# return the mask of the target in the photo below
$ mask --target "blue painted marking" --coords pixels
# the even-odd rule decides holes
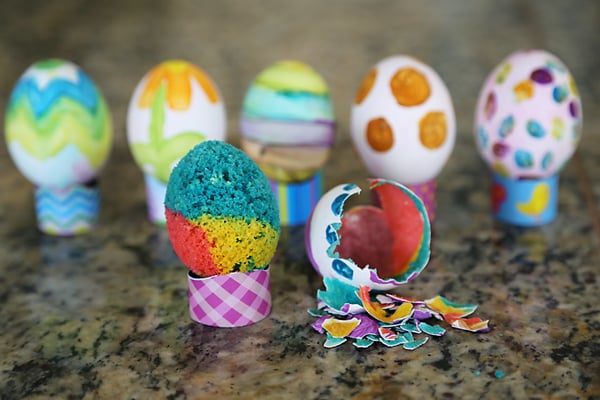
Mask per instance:
[[[326,239],[329,244],[331,244],[335,243],[338,239],[339,238],[336,230],[333,225],[328,225],[326,228]]]
[[[507,117],[502,121],[499,131],[499,135],[501,138],[505,138],[513,131],[514,127],[514,117],[511,115]]]
[[[532,137],[537,138],[541,138],[545,136],[546,135],[546,131],[545,130],[540,123],[534,120],[529,120],[526,125],[526,128],[528,132]]]
[[[11,96],[11,102],[15,101],[21,96],[26,96],[30,103],[36,119],[43,115],[59,100],[64,97],[70,98],[92,112],[95,112],[98,102],[99,96],[93,82],[83,71],[78,70],[78,82],[74,82],[62,79],[56,79],[52,81],[43,89],[39,89],[37,81],[34,77],[23,78],[19,80]]]
[[[338,274],[350,280],[353,278],[353,272],[351,268],[342,261],[338,259],[334,259],[332,262],[332,269]]]
[[[332,203],[331,208],[334,215],[339,216],[342,214],[343,209],[343,205],[348,196],[348,195],[344,193],[337,196]]]

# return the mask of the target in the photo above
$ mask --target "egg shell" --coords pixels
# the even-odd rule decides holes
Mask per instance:
[[[127,137],[133,156],[144,173],[166,183],[173,168],[177,163],[192,147],[205,140],[226,140],[226,121],[225,106],[219,89],[210,77],[203,70],[189,62],[181,60],[170,60],[157,65],[143,77],[134,90],[130,100],[127,117]]]
[[[487,77],[480,92],[475,113],[475,138],[480,154],[493,171],[502,176],[514,178],[545,178],[558,173],[574,152],[581,136],[582,120],[581,102],[573,77],[564,63],[554,55],[546,51],[534,49],[516,51],[503,60]]]
[[[267,179],[257,166],[245,153],[229,144],[219,141],[206,141],[197,145],[184,156],[174,169],[168,182],[165,200],[167,229],[175,252],[186,266],[199,276],[205,277],[235,272],[244,272],[267,268],[276,248],[280,232],[280,223],[276,202]]]
[[[24,176],[37,186],[63,188],[71,185],[88,183],[95,178],[109,156],[113,137],[111,116],[103,95],[88,75],[78,66],[68,61],[57,59],[48,59],[33,64],[22,74],[11,93],[5,118],[5,132],[9,153],[17,166]]]
[[[340,256],[340,248],[345,239],[342,234],[344,222],[344,203],[349,197],[360,193],[361,189],[353,184],[338,185],[326,193],[316,205],[305,229],[305,239],[307,254],[316,271],[325,278],[331,277],[356,287],[363,285],[379,290],[388,290],[401,285],[415,278],[426,266],[429,260],[431,235],[429,219],[423,203],[414,193],[404,186],[390,180],[372,179],[369,186],[378,196],[382,205],[382,213],[391,236],[392,243],[372,243],[377,247],[376,252],[386,248],[390,249],[394,257],[400,257],[403,269],[397,276],[381,278],[377,264],[360,266],[351,258]],[[353,233],[360,233],[360,229],[353,229]],[[365,232],[369,229],[365,223]],[[352,253],[347,248],[345,253]]]
[[[261,72],[249,87],[243,102],[240,125],[242,138],[241,145],[243,149],[261,168],[269,178],[282,182],[300,182],[308,179],[325,164],[328,159],[335,135],[335,122],[332,103],[327,85],[322,76],[306,64],[296,61],[286,60],[273,64]]]
[[[350,126],[353,143],[362,160],[372,176],[396,181],[405,184],[419,184],[435,179],[447,161],[454,147],[456,132],[455,116],[451,97],[445,84],[436,72],[426,64],[412,57],[404,55],[396,55],[384,59],[375,65],[362,80],[352,105]]]

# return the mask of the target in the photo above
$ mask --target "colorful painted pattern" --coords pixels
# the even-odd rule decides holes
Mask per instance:
[[[35,205],[39,229],[43,232],[54,235],[65,236],[79,234],[87,232],[92,228],[96,221],[99,213],[100,205],[100,193],[97,186],[88,186],[75,185],[63,188],[58,188],[38,187],[35,191]]]
[[[555,219],[557,213],[558,191],[558,175],[554,175],[547,178],[536,179],[516,180],[498,175],[494,175],[492,189],[492,206],[495,217],[501,221],[515,225],[524,226],[539,226],[550,222]]]
[[[322,194],[322,174],[318,172],[306,181],[297,183],[283,183],[272,180],[269,180],[272,189],[277,201],[280,214],[280,220],[282,225],[289,226],[296,226],[305,224]]]
[[[6,138],[12,157],[19,168],[30,180],[39,185],[60,187],[76,183],[83,183],[92,180],[108,157],[112,142],[112,126],[110,114],[104,98],[92,81],[78,66],[66,61],[52,59],[36,63],[26,70],[17,83],[11,95],[6,115],[5,126]]]
[[[404,184],[421,184],[435,178],[444,166],[454,147],[456,132],[456,125],[454,111],[449,91],[443,81],[433,69],[419,60],[406,55],[397,55],[383,59],[370,69],[358,86],[351,112],[351,133],[354,146],[372,176],[391,180]]]
[[[497,174],[517,179],[521,178],[548,177],[558,172],[573,153],[580,139],[582,122],[581,103],[575,83],[568,69],[556,56],[541,50],[528,50],[513,53],[490,74],[483,86],[477,106],[475,128],[478,147],[483,157]]]
[[[144,172],[166,183],[174,165],[195,145],[207,139],[223,140],[225,136],[224,107],[217,88],[204,71],[186,61],[172,60],[158,65],[147,74],[137,87],[129,106],[128,117],[128,137],[132,154]],[[202,95],[194,91],[195,86],[201,90]]]
[[[301,62],[288,60],[279,62],[263,70],[251,84],[245,96],[242,108],[240,127],[243,139],[240,146],[261,168],[270,179],[284,183],[298,184],[309,179],[323,167],[330,155],[330,150],[333,145],[336,127],[329,90],[323,78],[309,66]]]

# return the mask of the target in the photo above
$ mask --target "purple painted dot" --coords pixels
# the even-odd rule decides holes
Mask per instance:
[[[553,78],[549,70],[545,68],[540,68],[533,71],[530,76],[530,79],[537,83],[542,84],[547,84],[552,82]]]
[[[509,146],[504,143],[500,142],[497,142],[493,145],[492,150],[495,156],[502,158],[506,156],[510,149]]]
[[[579,112],[577,103],[575,101],[571,101],[569,104],[569,111],[572,117],[574,118],[578,118],[578,116]]]

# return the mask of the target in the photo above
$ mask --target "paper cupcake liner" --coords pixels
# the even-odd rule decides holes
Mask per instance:
[[[319,200],[322,194],[322,172],[318,171],[313,177],[305,181],[297,183],[283,183],[269,179],[270,184],[277,201],[280,213],[281,226],[295,226],[305,224],[311,213],[313,208]]]
[[[436,214],[436,179],[431,180],[423,183],[417,184],[404,184],[411,190],[423,201],[431,223],[435,222]]]
[[[503,177],[494,174],[491,192],[492,210],[495,218],[508,224],[527,227],[540,226],[551,222],[556,218],[558,205],[558,175],[539,179],[515,179]]]
[[[258,270],[244,273],[236,272],[224,275],[218,275],[206,278],[197,277],[191,273],[188,273],[189,305],[190,317],[195,321],[205,325],[220,327],[238,327],[253,324],[265,318],[271,311],[270,269],[265,270]]]
[[[67,236],[85,233],[92,229],[96,222],[99,213],[100,205],[100,192],[97,184],[87,186],[85,185],[74,185],[62,188],[36,187],[34,195],[35,197],[35,205],[38,227],[42,232],[53,235],[62,236]]]
[[[144,177],[146,188],[146,196],[148,211],[148,218],[153,223],[160,226],[165,226],[166,222],[164,204],[167,184],[150,175],[145,175]]]

